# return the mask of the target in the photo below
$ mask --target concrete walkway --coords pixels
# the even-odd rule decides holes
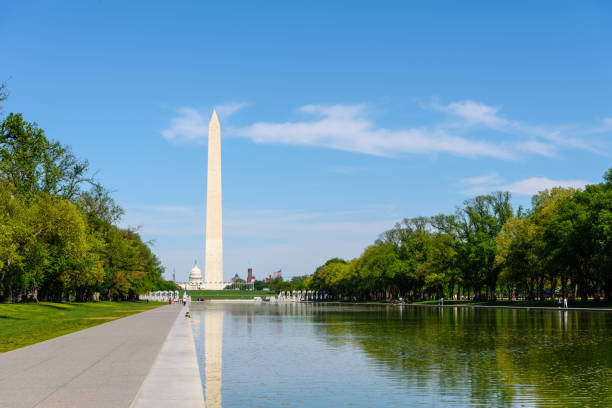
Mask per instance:
[[[0,354],[0,407],[5,408],[35,407],[40,408],[81,407],[130,407],[155,361],[170,331],[183,309],[179,304],[169,305],[120,319],[94,327],[9,352]]]
[[[177,317],[168,337],[161,350],[132,406],[136,408],[165,408],[169,407],[194,408],[204,407],[204,397],[191,325],[193,321],[184,317],[184,313],[180,313]]]

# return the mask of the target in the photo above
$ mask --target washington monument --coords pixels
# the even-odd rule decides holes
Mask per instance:
[[[222,232],[222,195],[221,172],[221,153],[220,126],[216,112],[214,110],[209,123],[208,154],[207,188],[206,199],[206,233],[205,256],[205,271],[204,288],[214,290],[223,289],[223,255]]]

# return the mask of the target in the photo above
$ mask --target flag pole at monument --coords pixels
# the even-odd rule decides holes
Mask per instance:
[[[222,196],[221,173],[221,151],[220,126],[216,112],[214,110],[209,123],[208,154],[207,188],[206,199],[206,235],[205,258],[205,280],[204,285],[205,289],[212,289],[214,290],[223,289],[223,255],[222,232]]]

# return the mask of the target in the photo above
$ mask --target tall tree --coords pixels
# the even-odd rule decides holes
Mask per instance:
[[[464,278],[470,281],[477,296],[481,296],[481,289],[486,285],[489,290],[489,296],[493,301],[496,297],[496,288],[500,269],[495,262],[496,252],[496,239],[504,224],[513,216],[509,192],[497,192],[490,195],[478,196],[464,202],[464,207],[457,210],[456,223],[460,243],[459,250]]]
[[[0,124],[0,177],[13,185],[18,193],[30,197],[40,192],[46,193],[70,200],[77,196],[83,183],[95,184],[93,178],[88,174],[89,166],[87,160],[81,160],[74,156],[68,147],[64,147],[58,142],[50,142],[36,123],[25,121],[21,114],[10,113]]]

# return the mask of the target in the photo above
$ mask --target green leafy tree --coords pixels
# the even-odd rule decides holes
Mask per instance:
[[[173,283],[165,281],[162,277],[164,271],[159,260],[135,232],[121,229],[114,225],[124,212],[114,201],[107,190],[95,183],[89,175],[87,162],[77,159],[68,148],[56,142],[50,142],[36,124],[24,121],[20,114],[9,114],[0,125],[0,299],[18,301],[30,299],[61,300],[89,300],[99,297],[109,299],[133,299],[142,293],[161,288],[176,288]],[[82,191],[82,185],[88,183],[93,187],[88,191]]]
[[[520,292],[533,293],[536,286],[540,287],[540,296],[542,296],[544,261],[541,256],[542,231],[528,218],[512,218],[505,223],[500,234],[496,237],[497,249],[496,262],[501,270],[500,279],[506,285],[508,294],[512,298]]]
[[[73,199],[79,194],[81,185],[86,182],[94,183],[93,179],[88,174],[88,162],[75,157],[68,147],[63,146],[57,142],[50,142],[36,123],[26,122],[20,114],[11,113],[0,123],[0,176],[15,187],[17,193],[31,198],[38,193],[43,192],[66,199]]]
[[[495,240],[504,224],[513,216],[509,193],[498,192],[491,195],[479,196],[464,202],[464,206],[458,210],[456,219],[457,225],[458,238],[461,244],[458,248],[464,278],[470,281],[477,297],[481,297],[481,290],[486,285],[489,290],[489,298],[495,300],[496,294],[497,282],[500,270],[495,261],[497,247]]]
[[[18,273],[22,270],[24,263],[24,253],[22,247],[27,238],[28,233],[25,221],[25,215],[26,207],[24,202],[20,198],[15,196],[14,189],[5,181],[0,181],[0,298],[7,298],[11,300],[13,296],[13,292],[20,287],[19,282],[22,280]]]

